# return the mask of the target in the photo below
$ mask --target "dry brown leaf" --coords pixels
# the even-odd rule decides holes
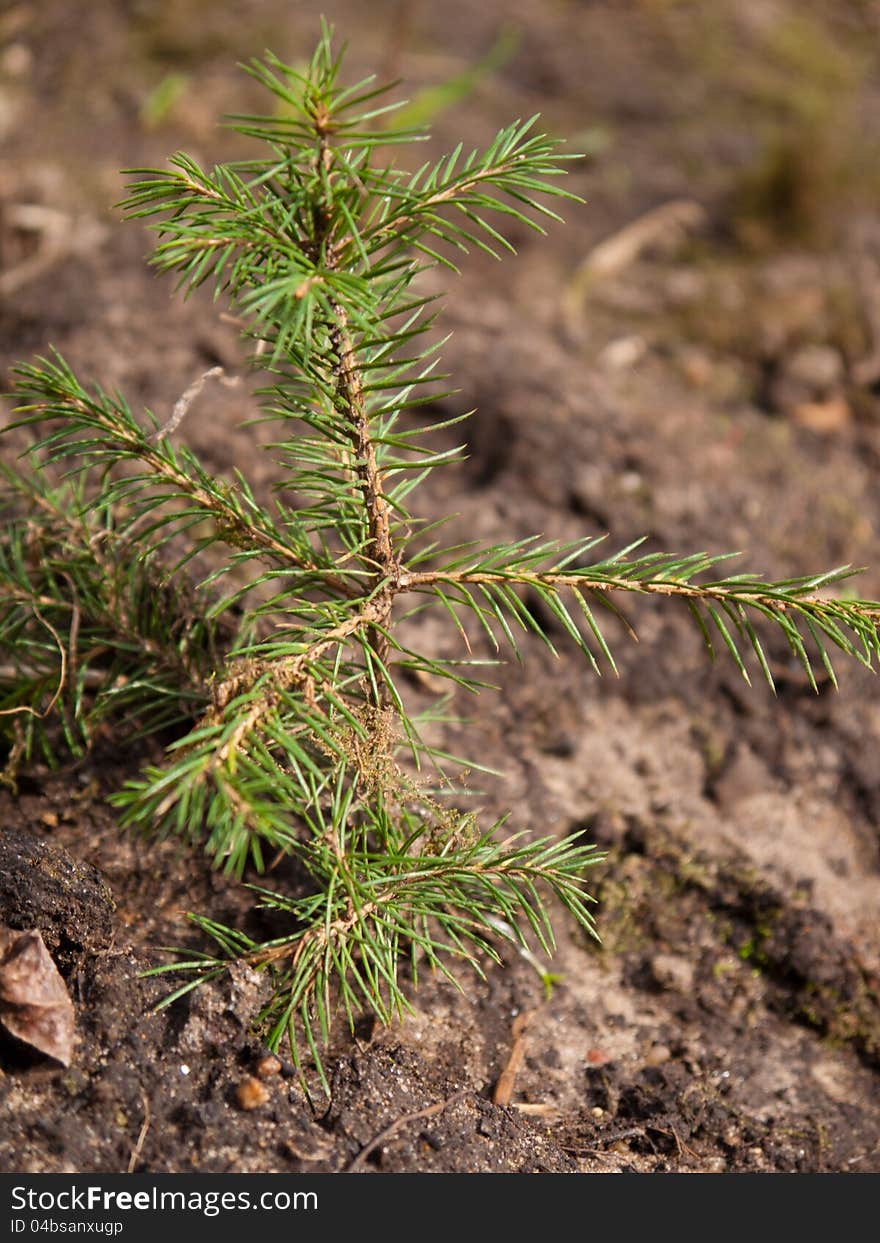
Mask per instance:
[[[74,1009],[65,985],[38,931],[17,931],[0,926],[0,1022],[11,1035],[67,1066],[72,1061],[74,1036]]]

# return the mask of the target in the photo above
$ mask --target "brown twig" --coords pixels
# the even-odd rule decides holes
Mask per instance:
[[[81,618],[81,612],[75,585],[70,575],[66,574],[64,576],[71,590],[72,602],[70,626],[68,642],[69,662],[69,679],[71,686],[76,687],[78,670],[77,663],[77,648]]]
[[[423,1120],[437,1115],[445,1111],[448,1107],[468,1094],[467,1089],[463,1089],[443,1101],[418,1111],[399,1117],[381,1132],[364,1147],[348,1165],[343,1172],[352,1173],[362,1169],[369,1155],[378,1147],[394,1136],[400,1128],[410,1123]]]
[[[216,366],[206,371],[193,382],[178,399],[173,408],[171,416],[165,424],[151,433],[149,439],[154,440],[165,439],[174,433],[185,417],[194,401],[198,397],[207,381],[216,378],[226,387],[237,387],[240,383],[240,377],[236,376],[227,377],[225,370],[222,366]]]
[[[148,1094],[142,1090],[141,1097],[144,1108],[144,1119],[135,1145],[131,1153],[127,1169],[127,1174],[132,1174],[138,1164],[151,1123],[151,1114]]]
[[[536,1011],[524,1011],[516,1016],[512,1025],[512,1047],[507,1063],[498,1078],[491,1098],[495,1105],[505,1107],[510,1104],[516,1077],[525,1059],[525,1036],[526,1030]]]

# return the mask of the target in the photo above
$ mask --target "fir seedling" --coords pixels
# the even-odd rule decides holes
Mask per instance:
[[[781,631],[815,689],[815,661],[834,679],[829,650],[838,649],[870,667],[880,652],[880,605],[834,593],[851,569],[773,583],[752,575],[718,576],[722,556],[646,553],[633,546],[599,559],[597,539],[444,546],[443,524],[417,517],[409,505],[426,475],[460,460],[460,450],[444,448],[446,423],[417,417],[436,402],[434,307],[420,274],[475,246],[496,256],[512,249],[503,227],[557,219],[547,199],[575,198],[557,185],[569,157],[530,120],[505,127],[485,151],[463,151],[405,173],[387,153],[424,135],[385,127],[390,105],[371,79],[345,89],[327,29],[302,74],[270,56],[247,69],[276,99],[274,116],[235,116],[232,127],[261,144],[254,159],[207,169],[180,153],[166,170],[132,170],[127,216],[151,219],[160,239],[152,260],[187,292],[207,283],[232,305],[252,343],[262,417],[276,424],[277,487],[259,497],[241,472],[218,478],[184,443],[187,394],[165,424],[149,412],[138,419],[121,395],[82,384],[59,354],[17,368],[17,428],[32,429],[25,469],[4,469],[3,503],[8,532],[0,549],[0,723],[10,743],[7,780],[27,761],[82,755],[108,723],[117,738],[162,735],[166,758],[114,795],[124,825],[204,849],[215,866],[239,878],[249,869],[286,880],[253,889],[276,934],[266,941],[193,914],[217,949],[162,967],[190,973],[173,998],[242,960],[270,974],[273,997],[263,1017],[273,1049],[287,1037],[298,1063],[307,1049],[318,1068],[337,1007],[352,1025],[365,1008],[385,1023],[408,1008],[401,967],[437,969],[452,979],[456,960],[477,969],[506,943],[552,951],[551,898],[594,934],[583,872],[598,856],[578,834],[560,839],[478,822],[452,758],[439,751],[407,704],[406,679],[483,692],[478,634],[496,651],[530,632],[552,648],[548,617],[596,670],[615,667],[604,620],[619,598],[648,595],[689,611],[710,652],[725,648],[747,680],[747,659],[774,685],[758,629]],[[461,659],[433,657],[402,637],[401,620],[436,609],[460,635]]]

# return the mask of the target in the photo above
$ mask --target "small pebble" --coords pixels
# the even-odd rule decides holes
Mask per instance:
[[[592,1117],[598,1120],[605,1116],[605,1112],[603,1108],[597,1106],[597,1107],[592,1108],[591,1113]]]
[[[270,1078],[281,1073],[282,1068],[282,1064],[279,1058],[273,1054],[269,1054],[260,1058],[257,1062],[255,1068],[255,1074],[260,1080]]]
[[[264,1105],[269,1100],[269,1092],[263,1083],[254,1076],[246,1076],[238,1085],[236,1092],[236,1099],[240,1108],[245,1111],[254,1110]]]
[[[627,471],[619,476],[619,484],[620,490],[626,494],[631,495],[639,491],[643,485],[643,479],[642,475],[635,471]]]
[[[637,364],[648,351],[648,345],[644,338],[639,335],[630,335],[613,340],[607,344],[601,352],[599,359],[601,365],[610,370],[619,371],[628,370]]]
[[[786,378],[801,385],[805,388],[818,393],[827,392],[843,382],[846,370],[846,363],[840,351],[833,346],[813,344],[803,346],[781,361],[781,368]]]
[[[645,1063],[650,1066],[659,1066],[669,1061],[671,1057],[671,1052],[668,1047],[661,1044],[655,1044],[650,1047],[645,1056]]]
[[[59,818],[56,812],[52,811],[46,811],[40,816],[41,823],[50,828],[56,828],[59,823]]]
[[[22,79],[29,75],[33,65],[33,54],[28,46],[19,42],[15,42],[8,45],[0,55],[0,71],[11,78]]]

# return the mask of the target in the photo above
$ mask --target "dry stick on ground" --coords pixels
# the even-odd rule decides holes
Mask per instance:
[[[149,1099],[146,1091],[142,1090],[141,1097],[144,1109],[144,1117],[136,1143],[131,1153],[127,1169],[128,1174],[134,1173],[141,1155],[151,1122],[151,1113]]]
[[[508,1061],[498,1078],[492,1096],[493,1103],[499,1106],[508,1106],[511,1101],[516,1077],[525,1059],[526,1030],[537,1011],[522,1011],[514,1020],[512,1027],[512,1046]]]
[[[222,366],[216,366],[206,371],[191,384],[178,399],[173,408],[171,416],[165,424],[152,433],[151,439],[158,440],[169,437],[176,431],[188,412],[192,404],[199,395],[209,379],[217,379],[226,387],[237,387],[241,382],[241,376],[227,376],[225,370]]]
[[[354,1173],[361,1169],[372,1152],[378,1147],[394,1136],[400,1128],[410,1123],[423,1120],[438,1115],[446,1110],[450,1105],[470,1094],[466,1088],[457,1092],[445,1100],[424,1109],[399,1117],[381,1132],[363,1148],[344,1170],[345,1173]]]

